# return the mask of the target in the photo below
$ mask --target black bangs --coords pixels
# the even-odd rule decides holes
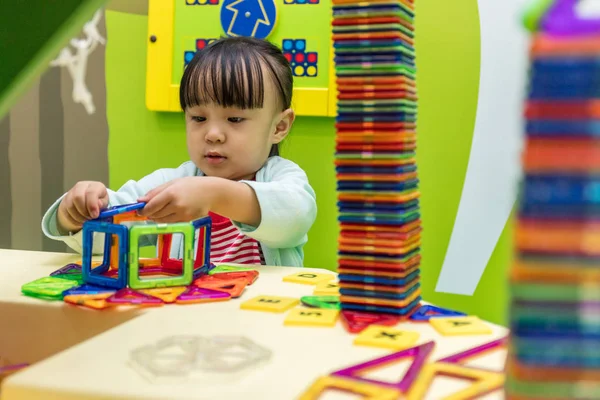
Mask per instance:
[[[255,50],[241,42],[220,40],[213,43],[203,50],[198,51],[192,60],[187,66],[182,77],[180,89],[180,104],[183,110],[187,108],[211,103],[219,106],[246,109],[262,108],[264,104],[264,89],[263,65],[266,61]]]

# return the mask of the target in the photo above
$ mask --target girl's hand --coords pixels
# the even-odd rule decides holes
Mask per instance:
[[[176,179],[157,187],[149,192],[138,200],[147,203],[145,207],[138,213],[158,223],[188,222],[206,216],[212,207],[216,187],[215,182],[212,177],[186,177]]]
[[[65,196],[60,203],[57,214],[59,232],[75,232],[81,230],[84,222],[88,220],[97,218],[101,210],[107,207],[109,200],[108,193],[105,185],[101,182],[89,181],[83,181],[77,183]]]

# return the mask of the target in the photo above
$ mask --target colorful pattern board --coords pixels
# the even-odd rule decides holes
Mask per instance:
[[[343,311],[385,313],[406,319],[418,306],[421,300],[419,278],[421,229],[417,167],[415,162],[417,102],[414,36],[414,0],[393,0],[358,2],[354,0],[333,0],[333,34],[337,88],[336,151],[335,158],[338,198],[339,219],[341,230],[338,243],[338,266],[341,307]]]
[[[522,162],[524,171],[515,236],[516,255],[511,271],[511,296],[510,313],[511,333],[506,390],[508,399],[583,399],[600,398],[600,210],[600,79],[600,29],[593,35],[553,35],[546,32],[534,35],[530,52],[530,75],[525,109],[526,135]]]

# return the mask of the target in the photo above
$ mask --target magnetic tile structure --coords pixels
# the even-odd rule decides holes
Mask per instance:
[[[307,43],[306,39],[284,39],[282,42],[282,48],[284,55],[291,64],[293,75],[299,77],[316,77],[318,74],[318,53],[307,51]]]
[[[415,57],[414,0],[369,1],[333,0],[333,44],[337,89],[336,146],[335,161],[340,232],[338,243],[338,266],[341,307],[344,311],[390,314],[406,320],[420,305],[421,221],[419,183],[415,156],[417,128],[417,99]]]
[[[511,331],[505,391],[508,399],[577,399],[600,398],[600,241],[600,173],[600,19],[579,20],[574,10],[576,1],[555,0],[539,21],[525,18],[528,29],[535,31],[530,48],[529,80],[525,100],[525,138],[522,159],[523,176],[515,232],[515,257],[510,272],[510,325]]]

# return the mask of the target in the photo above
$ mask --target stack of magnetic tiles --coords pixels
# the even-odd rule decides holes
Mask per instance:
[[[340,228],[338,269],[342,315],[363,311],[392,314],[405,318],[418,307],[421,298],[419,279],[421,227],[417,170],[415,161],[417,100],[415,79],[414,18],[414,0],[374,0],[360,3],[355,0],[333,0],[333,34],[338,94],[336,128],[336,169]]]
[[[526,142],[523,156],[524,178],[520,202],[520,211],[515,236],[516,258],[511,271],[511,322],[512,334],[508,366],[507,395],[513,399],[583,399],[600,398],[600,109],[600,33],[594,37],[568,37],[554,38],[542,33],[534,38],[531,50],[530,82],[526,110]]]

